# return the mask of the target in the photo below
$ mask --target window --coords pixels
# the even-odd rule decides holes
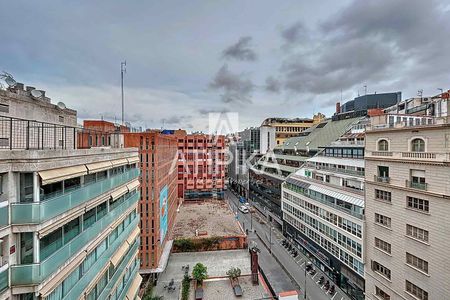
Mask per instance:
[[[407,252],[406,255],[406,263],[426,273],[428,273],[428,262],[411,254]]]
[[[379,288],[380,287],[375,286],[375,295],[384,300],[391,300],[390,295],[389,295]]]
[[[379,263],[375,261],[372,261],[372,270],[389,279],[391,278],[391,273],[390,269],[387,268]]]
[[[387,140],[383,139],[379,141],[378,142],[378,151],[388,151],[389,147],[389,144]]]
[[[377,189],[375,189],[375,197],[376,199],[386,201],[391,202],[391,192],[386,191]]]
[[[21,173],[20,176],[20,202],[24,203],[33,202],[33,173]]]
[[[96,222],[96,208],[94,208],[86,212],[83,216],[83,223],[84,229],[86,229],[88,228]]]
[[[72,288],[77,283],[80,278],[80,266],[79,266],[62,282],[63,292],[62,292],[64,296],[68,294],[68,293]]]
[[[40,259],[43,260],[50,256],[60,248],[61,248],[63,244],[62,233],[62,229],[60,228],[43,237],[40,241]]]
[[[423,139],[419,138],[416,138],[411,141],[411,151],[414,152],[425,152],[425,141]]]
[[[29,264],[33,263],[33,233],[31,232],[23,232],[25,233],[20,233],[20,259],[21,257],[20,263],[23,264]]]
[[[64,244],[68,243],[71,240],[80,233],[80,225],[79,218],[77,218],[64,225]]]
[[[382,178],[389,178],[389,167],[385,166],[378,166],[378,176]]]
[[[0,104],[0,112],[9,113],[9,105],[5,104]]]
[[[377,223],[387,227],[391,228],[391,218],[375,213],[375,223]]]
[[[419,299],[424,300],[428,300],[428,292],[425,291],[407,280],[406,281],[406,291],[413,295]]]
[[[407,207],[410,208],[421,211],[425,212],[429,212],[429,202],[430,201],[408,196],[407,199]]]
[[[391,252],[391,244],[384,241],[376,237],[375,238],[375,247],[385,252],[390,254]]]
[[[419,240],[426,242],[428,242],[429,238],[429,233],[428,231],[408,224],[406,226],[406,235]]]
[[[64,121],[64,117],[63,116],[59,116],[59,122],[63,123]]]

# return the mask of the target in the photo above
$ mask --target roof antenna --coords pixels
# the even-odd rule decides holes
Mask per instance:
[[[124,94],[123,85],[124,77],[124,73],[126,73],[126,61],[122,62],[121,63],[121,97],[122,103],[121,101],[122,107],[122,125],[124,125]]]

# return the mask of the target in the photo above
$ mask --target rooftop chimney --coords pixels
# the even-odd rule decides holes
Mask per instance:
[[[26,89],[27,92],[32,92],[30,91],[35,90],[35,87],[29,86],[27,86]]]
[[[340,102],[337,102],[336,105],[336,114],[338,114],[342,111],[341,110]]]
[[[19,82],[17,82],[15,86],[15,89],[21,91],[25,90],[24,89],[24,84]]]

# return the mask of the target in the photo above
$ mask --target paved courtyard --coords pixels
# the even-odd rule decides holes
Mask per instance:
[[[258,285],[253,285],[250,276],[244,276],[239,278],[239,283],[242,289],[243,295],[240,297],[235,297],[229,278],[221,279],[209,280],[204,282],[204,295],[203,299],[207,300],[210,299],[218,300],[239,299],[246,300],[261,299],[269,296],[269,294],[261,283]],[[194,299],[194,288],[192,283],[191,288],[190,299]]]
[[[182,266],[189,265],[189,274],[191,274],[194,265],[199,262],[207,266],[208,274],[209,277],[223,277],[227,276],[226,273],[231,267],[240,267],[242,275],[251,275],[250,262],[250,257],[247,249],[241,250],[232,250],[216,251],[200,252],[178,253],[173,253],[171,254],[165,271],[160,276],[155,291],[155,295],[164,296],[164,300],[171,299],[178,299],[182,280],[185,272],[182,270]],[[170,279],[174,279],[176,290],[172,292],[168,292],[163,286],[167,284],[172,280]],[[204,298],[207,299],[216,299],[214,298]]]

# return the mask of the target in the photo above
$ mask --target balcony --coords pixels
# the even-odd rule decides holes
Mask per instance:
[[[372,152],[368,152],[372,155],[370,156],[381,157],[391,157],[393,156],[393,152],[389,151],[370,151]]]
[[[416,189],[425,190],[426,192],[427,188],[427,183],[411,182],[413,181],[406,180],[406,187],[408,187]]]
[[[334,173],[338,173],[348,175],[361,176],[362,178],[365,174],[365,171],[356,170],[350,169],[344,168],[346,169],[340,168],[328,167],[322,166],[318,166],[312,163],[308,163],[307,162],[306,167],[318,170],[326,171]]]
[[[1,202],[0,205],[5,205],[0,207],[0,228],[1,228],[8,225],[9,224],[9,220],[8,207],[9,207],[7,202]]]
[[[131,207],[137,203],[140,197],[140,193],[136,193],[120,205],[106,215],[86,230],[81,233],[67,244],[59,249],[49,257],[40,263],[16,265],[11,266],[11,285],[37,285],[58,269],[63,264],[70,258],[76,254],[86,245],[103,231],[107,228],[125,212]],[[133,228],[126,233],[124,238],[125,240],[130,233]],[[138,216],[133,222],[137,227]]]
[[[9,283],[8,282],[9,278],[8,265],[3,265],[5,266],[0,267],[0,293],[7,288],[8,288]]]
[[[390,183],[390,177],[384,176],[380,176],[374,175],[374,181],[384,183]]]
[[[421,160],[419,161],[440,162],[450,162],[450,153],[426,152],[403,152],[381,151],[367,151],[366,157],[371,157],[376,158],[383,157],[391,159],[407,161],[414,161]]]
[[[124,173],[84,186],[65,194],[59,195],[44,201],[35,203],[15,203],[11,204],[12,208],[11,219],[11,224],[40,224],[71,209],[105,193],[138,177],[139,173],[139,169],[130,169]]]
[[[127,295],[135,278],[139,271],[139,261],[138,264],[132,269],[131,274],[124,286],[122,291],[118,297],[117,299],[128,299]],[[104,300],[108,299],[108,294],[117,282],[119,279],[123,274],[123,272],[116,272],[116,273],[104,290],[102,294],[101,293],[97,300]],[[123,266],[118,267],[123,269],[117,271],[123,271],[124,268],[125,270],[125,265],[129,262],[133,255],[136,254],[136,251],[130,251],[127,255],[123,262],[122,261]],[[136,249],[137,251],[137,246]]]

